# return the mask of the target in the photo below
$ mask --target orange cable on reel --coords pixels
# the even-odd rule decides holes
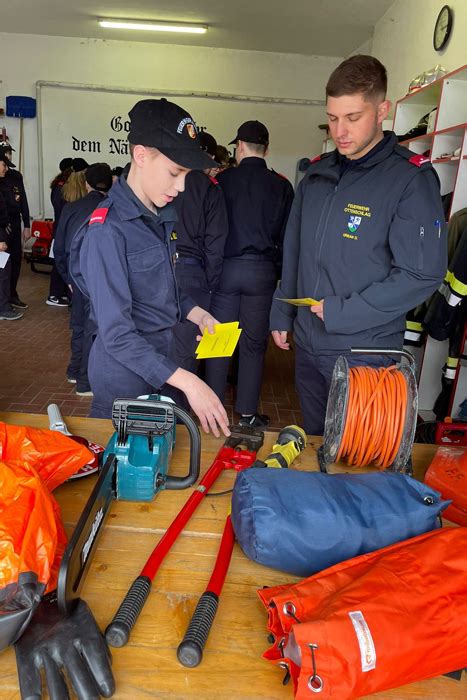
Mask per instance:
[[[382,469],[392,465],[400,447],[406,418],[408,395],[406,377],[395,365],[386,368],[376,368],[360,366],[349,369],[349,385],[347,409],[345,424],[336,460],[346,460],[349,466],[366,466],[372,464]]]

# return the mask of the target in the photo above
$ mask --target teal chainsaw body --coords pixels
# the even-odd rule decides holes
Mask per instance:
[[[112,412],[112,421],[116,431],[109,440],[104,455],[104,463],[111,455],[115,461],[114,478],[115,497],[120,500],[139,501],[152,501],[161,489],[179,489],[186,488],[194,483],[199,475],[200,453],[200,441],[199,430],[190,415],[175,405],[171,399],[154,395],[138,399],[118,399],[114,402]],[[169,467],[174,444],[177,418],[188,427],[191,439],[190,460],[190,469],[187,477],[177,477],[169,475]]]

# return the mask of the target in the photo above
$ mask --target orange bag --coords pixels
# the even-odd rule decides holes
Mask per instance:
[[[443,498],[452,500],[452,504],[441,514],[444,518],[460,525],[467,526],[467,448],[459,446],[441,446],[437,451],[425,475],[425,483],[441,493]]]
[[[464,668],[467,664],[466,627],[467,611],[467,528],[447,528],[426,533],[414,538],[336,565],[297,584],[264,589],[257,591],[269,614],[269,629],[275,637],[275,644],[264,654],[265,658],[280,666],[289,668],[295,687],[295,698],[306,700],[317,697],[337,700],[349,700]]]
[[[0,422],[0,649],[10,644],[27,623],[42,594],[56,588],[59,565],[66,545],[66,537],[61,518],[60,508],[50,491],[65,481],[89,461],[89,450],[58,432],[10,425]]]

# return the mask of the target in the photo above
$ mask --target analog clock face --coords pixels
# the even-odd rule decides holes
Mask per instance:
[[[438,51],[442,49],[448,41],[452,28],[452,12],[449,6],[445,5],[441,10],[436,21],[433,38],[433,45],[435,50]]]

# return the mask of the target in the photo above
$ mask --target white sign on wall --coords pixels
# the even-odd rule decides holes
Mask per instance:
[[[138,100],[162,95],[135,94],[96,86],[83,87],[70,85],[43,83],[40,88],[40,99],[38,105],[39,150],[42,154],[42,207],[47,217],[52,215],[50,200],[50,182],[57,173],[60,160],[66,157],[83,157],[88,163],[106,162],[113,167],[125,165],[128,161],[128,112]],[[266,98],[249,99],[244,96],[233,96],[229,99],[208,95],[166,95],[168,99],[178,104],[191,114],[198,125],[213,134],[218,143],[225,145],[235,137],[237,128],[243,121],[256,118],[266,124],[270,133],[270,153],[267,159],[269,166],[284,174],[294,183],[296,162],[301,157],[314,155],[320,152],[322,136],[317,126],[324,118],[324,106],[317,100],[270,100]]]

